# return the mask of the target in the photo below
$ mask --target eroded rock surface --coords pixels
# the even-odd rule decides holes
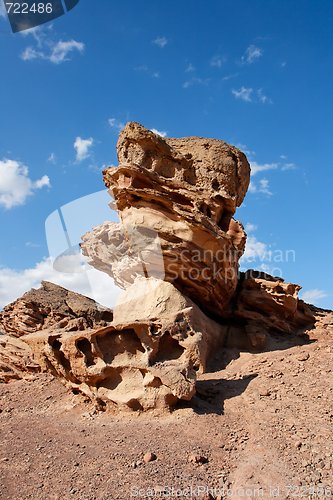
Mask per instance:
[[[52,283],[44,281],[39,289],[33,289],[14,302],[5,307],[0,314],[0,326],[6,334],[13,336],[18,337],[37,331],[53,327],[59,329],[66,331],[82,330],[99,326],[105,326],[113,320],[112,311],[99,305],[93,300]]]
[[[22,336],[42,370],[50,371],[73,390],[83,393],[96,402],[100,408],[111,405],[138,410],[172,406],[179,400],[190,400],[195,392],[196,374],[204,372],[213,356],[223,346],[259,351],[265,348],[268,335],[302,333],[315,322],[312,310],[298,298],[299,286],[256,271],[239,274],[239,260],[245,248],[246,236],[242,224],[233,218],[237,207],[242,203],[249,184],[250,168],[245,155],[236,148],[218,140],[193,137],[178,139],[162,138],[136,123],[128,123],[120,135],[117,147],[119,167],[104,170],[104,182],[112,193],[121,223],[105,222],[82,237],[82,251],[92,266],[108,274],[123,291],[113,312],[101,309],[95,302],[46,282],[40,291],[34,290],[6,308],[0,315],[0,324],[8,334]]]
[[[142,284],[145,288],[139,295],[140,284],[136,283],[125,294],[119,307],[115,309],[115,323],[105,328],[78,332],[44,331],[28,335],[24,339],[30,346],[36,359],[44,370],[50,370],[64,381],[72,388],[80,391],[99,403],[112,404],[137,410],[173,406],[179,399],[190,400],[195,392],[196,372],[203,372],[212,350],[222,344],[225,330],[222,326],[207,318],[193,302],[183,296],[172,284],[158,280],[151,279]]]
[[[128,123],[120,135],[117,146],[119,164],[118,168],[109,168],[104,171],[104,182],[112,193],[121,219],[121,224],[107,222],[83,237],[82,249],[92,266],[109,274],[123,289],[132,284],[136,276],[155,276],[170,282],[206,311],[221,315],[236,289],[238,280],[238,262],[244,250],[246,238],[242,225],[232,218],[236,209],[242,202],[248,187],[250,176],[250,168],[244,153],[220,140],[191,137],[180,139],[164,139],[136,123]]]
[[[37,362],[33,360],[33,355],[31,349],[26,343],[19,339],[9,335],[4,335],[0,333],[0,383],[2,382],[6,383],[13,380],[24,379],[30,379],[34,377],[34,375],[40,372],[41,368]]]
[[[286,282],[281,278],[272,276],[263,272],[250,270],[245,273],[241,273],[237,292],[229,306],[225,311],[225,317],[229,323],[229,328],[227,338],[227,345],[261,350],[265,348],[268,333],[293,334],[297,333],[301,334],[314,325],[316,320],[313,310],[297,296],[301,288],[299,285]]]

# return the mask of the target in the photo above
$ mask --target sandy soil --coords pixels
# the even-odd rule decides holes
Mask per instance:
[[[0,385],[0,414],[1,436],[0,463],[0,499],[115,499],[144,498],[177,498],[333,498],[333,314],[323,314],[316,329],[310,332],[310,339],[286,337],[272,338],[266,353],[247,353],[229,349],[217,354],[210,371],[198,381],[198,394],[191,403],[180,405],[170,414],[149,413],[143,414],[132,413],[114,414],[98,411],[81,396],[70,393],[52,376],[41,375],[31,382],[19,381]],[[149,451],[157,458],[145,464],[142,457]]]

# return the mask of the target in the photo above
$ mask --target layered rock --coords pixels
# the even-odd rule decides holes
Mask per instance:
[[[288,334],[301,332],[315,323],[315,317],[310,307],[297,297],[301,287],[298,285],[286,282],[281,277],[275,277],[260,271],[249,270],[240,274],[238,289],[229,306],[225,311],[224,315],[229,325],[227,339],[227,345],[256,349],[260,350],[265,347],[268,333],[277,333]]]
[[[33,360],[33,354],[30,348],[26,343],[19,339],[9,335],[2,335],[0,332],[0,383],[6,383],[13,380],[24,379],[32,379],[36,374],[40,372],[41,368],[37,362]]]
[[[112,404],[137,410],[172,406],[180,399],[189,400],[195,392],[196,371],[205,371],[207,361],[212,350],[223,343],[224,328],[206,317],[193,302],[185,297],[172,284],[159,280],[138,278],[141,282],[135,282],[124,295],[115,315],[115,322],[106,328],[65,333],[53,329],[28,335],[24,339],[31,347],[35,358],[44,370],[51,370],[53,374],[60,377],[74,390],[79,390],[100,404]]]
[[[244,251],[246,236],[242,225],[232,217],[243,200],[249,184],[250,168],[245,155],[236,148],[218,140],[198,138],[164,139],[136,123],[128,123],[120,135],[117,147],[119,167],[104,170],[104,181],[114,198],[114,206],[118,212],[121,223],[105,222],[82,237],[82,251],[92,266],[108,274],[123,291],[114,311],[102,310],[91,300],[47,283],[38,291],[34,290],[6,308],[0,316],[0,323],[7,332],[23,338],[43,370],[51,371],[72,389],[86,394],[100,406],[113,405],[139,410],[175,405],[178,400],[190,400],[195,391],[196,373],[205,371],[212,354],[225,345],[248,349],[264,349],[268,332],[293,333],[314,323],[314,317],[308,307],[298,299],[299,286],[254,270],[239,275],[239,260]]]
[[[83,330],[89,328],[105,326],[113,320],[112,311],[99,305],[93,300],[89,298],[71,291],[52,283],[44,281],[39,289],[33,289],[25,294],[20,298],[7,306],[0,313],[0,326],[5,333],[12,336],[19,337],[37,331],[50,328],[64,329],[64,331],[68,331]]]
[[[244,250],[246,237],[242,225],[232,218],[236,209],[242,202],[249,184],[250,168],[244,153],[220,140],[191,137],[182,139],[164,139],[136,123],[128,123],[120,135],[117,146],[119,167],[104,170],[104,182],[112,193],[121,219],[121,224],[107,222],[83,237],[82,249],[92,266],[109,274],[120,287],[127,288],[137,276],[154,276],[168,281],[205,310],[221,316],[225,308],[236,289],[238,280],[238,262]]]
[[[233,311],[233,316],[237,318],[243,318],[247,320],[259,323],[264,328],[285,333],[289,333],[294,332],[314,322],[314,316],[309,306],[297,297],[302,286],[286,282],[281,278],[272,276],[266,273],[257,271],[250,270],[245,273],[242,273],[240,278],[239,293],[237,294],[236,307]]]

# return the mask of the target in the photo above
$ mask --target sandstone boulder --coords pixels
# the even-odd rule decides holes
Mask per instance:
[[[104,180],[114,197],[121,224],[106,223],[83,236],[82,251],[92,266],[109,274],[123,289],[132,284],[137,276],[151,276],[169,281],[204,310],[220,317],[236,289],[238,280],[238,262],[244,250],[246,236],[242,225],[232,218],[236,209],[242,202],[248,187],[250,176],[250,168],[244,153],[220,140],[191,137],[182,139],[164,139],[136,123],[129,123],[120,134],[117,147],[119,167],[104,170]]]
[[[172,406],[179,400],[190,400],[195,391],[196,372],[205,370],[207,362],[212,351],[222,345],[225,332],[224,327],[207,318],[191,300],[184,297],[172,284],[159,280],[148,280],[140,279],[141,283],[136,283],[126,291],[115,311],[115,323],[105,328],[72,332],[61,332],[53,329],[35,333],[24,337],[34,353],[34,357],[44,370],[51,371],[70,387],[85,394],[97,402],[102,402],[106,406],[115,404],[120,407],[138,410]],[[144,294],[137,293],[141,286],[145,286]]]
[[[313,324],[315,319],[307,305],[298,299],[299,286],[256,271],[239,274],[239,260],[244,250],[246,237],[243,226],[233,218],[236,209],[242,202],[249,184],[250,168],[244,153],[222,141],[192,137],[180,139],[164,139],[136,123],[128,123],[120,135],[117,147],[119,167],[104,170],[104,181],[114,198],[114,206],[118,211],[120,222],[105,222],[82,237],[81,250],[92,266],[108,274],[123,291],[113,311],[101,309],[95,302],[46,282],[40,291],[34,290],[6,308],[0,316],[0,323],[6,332],[19,336],[26,342],[42,370],[50,371],[72,389],[88,396],[101,408],[112,406],[142,410],[175,405],[178,400],[190,400],[195,392],[196,374],[205,371],[209,361],[217,350],[226,345],[240,349],[264,350],[268,333],[289,334],[298,332]]]
[[[41,370],[40,365],[34,361],[31,349],[26,343],[19,339],[8,335],[4,335],[0,333],[0,383],[6,383],[13,380],[24,379],[30,379]]]

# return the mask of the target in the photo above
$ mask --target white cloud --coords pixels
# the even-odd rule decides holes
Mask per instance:
[[[222,81],[229,81],[229,80],[238,76],[238,73],[231,73],[233,74],[228,74],[222,77]]]
[[[257,173],[270,170],[274,170],[278,169],[279,165],[278,163],[273,163],[259,164],[255,162],[251,162],[251,176],[255,176]]]
[[[159,78],[160,76],[159,72],[154,70],[153,70],[146,65],[141,65],[134,68],[135,70],[140,72],[145,73],[152,78]]]
[[[267,244],[259,241],[254,235],[250,235],[247,239],[245,250],[244,254],[241,260],[241,263],[244,264],[249,262],[253,262],[258,259],[263,261],[268,254],[268,248]]]
[[[291,163],[286,163],[281,165],[281,169],[282,171],[293,170],[297,169],[297,167],[295,163],[293,163],[289,162]]]
[[[34,266],[36,267],[25,269],[20,271],[8,268],[0,268],[0,309],[6,305],[19,297],[24,293],[32,288],[38,288],[42,280],[50,281],[71,290],[88,296],[100,303],[107,306],[114,306],[119,290],[113,283],[112,279],[103,273],[91,268],[87,273],[62,273],[55,270],[50,259],[45,259]]]
[[[29,241],[28,240],[25,244],[26,247],[29,248],[40,248],[40,244]]]
[[[68,54],[74,51],[77,51],[81,53],[84,51],[85,46],[82,42],[78,42],[74,40],[68,41],[60,41],[55,44],[49,57],[49,59],[52,63],[57,64],[61,63],[68,60]]]
[[[258,226],[255,225],[251,223],[247,223],[245,226],[245,230],[247,233],[252,232],[257,230]]]
[[[38,180],[34,182],[34,188],[36,189],[40,189],[44,187],[50,187],[50,181],[48,176],[46,175],[43,176],[43,177]]]
[[[197,85],[208,85],[209,81],[209,79],[203,79],[198,77],[194,77],[189,80],[183,83],[183,88],[186,89],[192,86]]]
[[[161,131],[157,129],[153,128],[152,127],[151,131],[156,134],[162,137],[166,137],[167,136],[167,132],[165,131]]]
[[[56,156],[54,152],[52,152],[49,156],[47,160],[50,163],[55,164],[56,162]]]
[[[257,96],[259,100],[262,104],[266,104],[268,103],[272,104],[272,100],[266,95],[264,94],[262,89],[258,89],[257,92]]]
[[[76,151],[76,161],[80,162],[86,159],[90,156],[90,151],[89,151],[93,144],[93,138],[83,139],[81,137],[77,137],[74,143],[74,148]]]
[[[26,30],[19,32],[20,36],[26,37],[31,35],[36,41],[40,48],[43,44],[44,39],[45,41],[46,34],[45,32],[46,28],[44,27],[39,26],[28,29],[24,29]],[[48,30],[52,29],[52,26],[48,26]]]
[[[0,162],[0,205],[7,209],[10,209],[16,206],[24,205],[28,197],[34,194],[35,191],[44,187],[50,187],[50,182],[49,177],[45,175],[36,181],[32,181],[29,175],[29,171],[28,167],[19,162],[14,160],[5,159]]]
[[[247,88],[243,86],[241,88],[237,90],[233,89],[232,92],[236,99],[238,99],[242,100],[246,102],[252,102],[252,98],[253,90],[252,88]]]
[[[269,180],[265,178],[260,180],[256,183],[253,181],[250,182],[249,188],[249,192],[252,193],[258,193],[265,194],[269,196],[273,194],[270,190]]]
[[[272,104],[273,101],[266,95],[264,93],[262,89],[260,89],[256,90],[250,87],[245,87],[243,86],[238,89],[232,89],[232,93],[236,99],[238,99],[242,100],[246,102],[258,102],[262,104]]]
[[[164,36],[160,36],[162,37],[158,37],[151,42],[161,48],[164,48],[168,43],[168,39]]]
[[[82,54],[85,48],[84,43],[75,41],[76,40],[63,41],[61,40],[55,43],[45,42],[40,39],[38,44],[39,48],[37,49],[28,45],[21,55],[21,58],[25,61],[29,61],[39,59],[50,61],[54,64],[59,64],[69,60],[69,54],[76,51]],[[45,44],[51,46],[46,49]],[[45,48],[41,48],[42,45]]]
[[[29,46],[28,48],[27,46],[21,55],[21,59],[25,61],[30,61],[36,59],[46,59],[46,58],[45,54],[41,51]]]
[[[185,72],[193,72],[195,71],[195,67],[191,64],[193,63],[189,63],[186,67]]]
[[[125,127],[125,123],[122,122],[117,120],[116,118],[109,118],[108,121],[110,127],[116,129],[120,131],[121,130]]]
[[[254,45],[250,45],[246,50],[244,55],[243,55],[241,59],[243,63],[251,64],[257,60],[261,57],[262,57],[263,53],[262,49]]]
[[[301,296],[302,299],[307,302],[314,303],[318,302],[322,299],[326,297],[327,297],[327,293],[325,291],[318,289],[310,289],[310,290],[303,292]]]
[[[211,58],[213,59],[210,60],[210,64],[212,67],[221,68],[225,62],[226,60],[225,58],[218,55],[215,56]]]

